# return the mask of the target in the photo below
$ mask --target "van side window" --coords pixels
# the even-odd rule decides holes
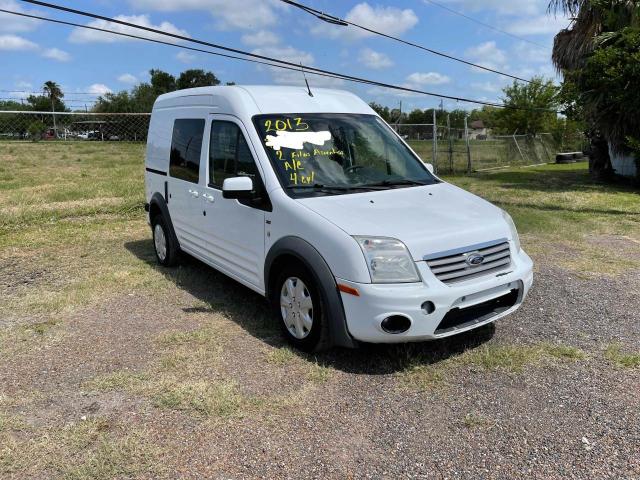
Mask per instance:
[[[204,119],[177,119],[174,124],[170,154],[170,167],[169,172],[171,177],[184,180],[189,182],[198,183],[199,177],[199,169],[205,121]]]
[[[226,121],[213,121],[211,127],[209,182],[212,187],[221,188],[225,178],[240,176],[248,176],[254,180],[254,189],[259,191],[262,183],[255,161],[241,130],[235,123]]]

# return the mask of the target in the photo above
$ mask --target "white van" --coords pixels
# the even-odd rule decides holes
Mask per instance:
[[[193,256],[269,299],[291,344],[308,352],[335,345],[353,347],[359,342],[392,343],[442,338],[484,325],[517,310],[532,285],[532,261],[521,248],[514,223],[507,213],[480,198],[437,178],[415,153],[365,102],[349,92],[314,88],[311,96],[305,88],[264,86],[220,86],[177,91],[157,98],[151,118],[146,158],[146,206],[158,261],[167,267],[176,264],[180,251]]]

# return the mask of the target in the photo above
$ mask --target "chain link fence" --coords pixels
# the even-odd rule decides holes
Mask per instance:
[[[62,112],[0,111],[0,141],[115,141],[145,142],[149,126],[150,114],[142,113],[94,113]]]
[[[542,133],[535,135],[492,135],[488,129],[454,128],[430,124],[393,124],[392,126],[419,155],[426,162],[431,162],[438,173],[469,173],[513,166],[528,166],[555,162],[555,155],[563,148],[582,149],[580,140],[574,145],[562,145],[554,139],[550,133]]]
[[[391,124],[393,128],[403,137],[425,162],[431,162],[438,173],[469,173],[513,166],[526,166],[554,162],[556,153],[567,146],[558,144],[551,134],[494,136],[486,129],[458,128],[429,124]],[[117,142],[146,142],[150,118],[149,113],[119,113],[0,111],[0,141],[54,141],[61,142],[84,141]],[[580,147],[572,146],[574,150]]]

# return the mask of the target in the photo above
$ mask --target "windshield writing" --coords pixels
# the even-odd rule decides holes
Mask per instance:
[[[318,186],[333,188],[333,193],[370,186],[400,187],[436,183],[435,179],[424,166],[398,138],[383,121],[372,115],[334,114],[284,114],[280,115],[262,115],[254,117],[255,125],[283,186],[287,188]]]

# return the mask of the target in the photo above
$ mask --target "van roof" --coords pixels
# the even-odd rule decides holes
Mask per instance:
[[[252,116],[258,114],[281,113],[352,113],[371,114],[375,113],[364,101],[349,91],[320,88],[311,88],[313,96],[309,96],[306,87],[257,85],[253,86],[235,86],[214,86],[180,90],[159,96],[154,105],[154,110],[169,108],[196,106],[212,107],[214,112]]]

